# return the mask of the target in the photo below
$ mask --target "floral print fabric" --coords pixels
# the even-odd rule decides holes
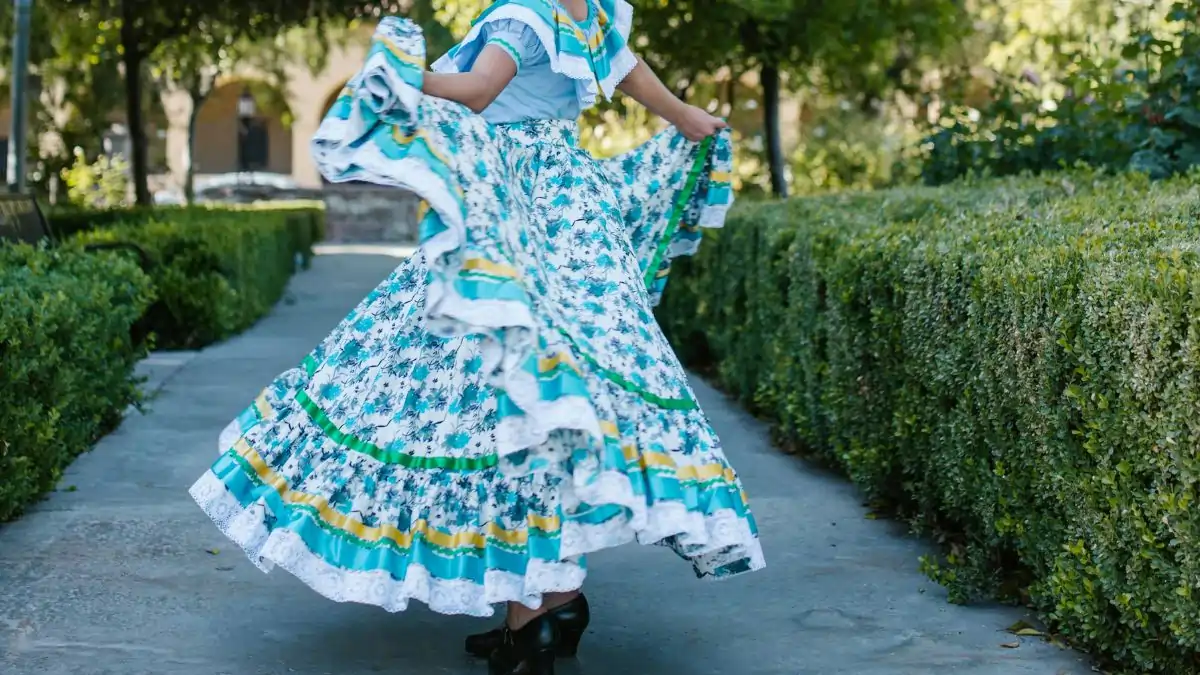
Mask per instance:
[[[548,120],[493,126],[456,104],[419,95],[424,43],[413,24],[389,18],[381,25],[368,64],[335,105],[313,144],[318,162],[330,180],[367,180],[415,191],[428,206],[421,217],[421,249],[364,299],[298,367],[283,374],[221,435],[221,455],[191,493],[224,532],[264,569],[279,564],[331,599],[369,603],[399,612],[414,598],[441,612],[490,615],[494,603],[515,600],[537,607],[544,593],[579,588],[586,574],[586,553],[633,541],[670,547],[702,576],[723,577],[762,567],[762,552],[744,491],[651,313],[673,256],[693,251],[702,226],[719,226],[728,203],[729,137],[694,145],[669,130],[627,156],[598,163],[577,146],[574,123]]]

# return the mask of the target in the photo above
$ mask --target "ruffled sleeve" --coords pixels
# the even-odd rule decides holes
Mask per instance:
[[[599,78],[600,87],[606,97],[611,98],[617,87],[637,65],[637,58],[629,46],[633,17],[633,6],[625,0],[593,0],[599,6],[598,28],[603,46],[602,55],[595,55],[596,60],[603,58],[604,76]]]
[[[637,59],[628,44],[634,9],[627,0],[589,0],[589,19],[582,24],[576,22],[554,2],[543,0],[496,0],[478,17],[464,40],[433,64],[432,69],[438,72],[466,72],[484,47],[497,35],[506,35],[505,40],[520,40],[521,45],[511,44],[507,50],[521,65],[529,65],[531,58],[540,58],[544,54],[554,72],[574,80],[581,108],[592,107],[601,95],[611,98],[619,84],[637,65]],[[526,49],[533,50],[536,54],[520,53]]]
[[[476,40],[462,44],[463,48],[455,51],[452,58],[457,71],[466,72],[470,70],[483,49],[490,45],[498,47],[505,51],[515,62],[519,71],[524,65],[531,65],[547,58],[547,53],[537,33],[525,22],[513,19],[501,19],[484,24]]]

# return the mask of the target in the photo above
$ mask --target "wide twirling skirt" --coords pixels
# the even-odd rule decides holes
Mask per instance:
[[[721,225],[729,201],[730,141],[725,134],[696,145],[668,130],[630,154],[599,163],[577,146],[574,123],[546,120],[493,127],[458,104],[420,95],[424,40],[408,21],[384,20],[366,66],[330,112],[313,144],[318,163],[331,180],[365,180],[414,191],[423,201],[420,248],[364,299],[297,367],[280,375],[220,436],[220,456],[190,491],[205,513],[265,571],[277,564],[332,600],[368,603],[399,612],[414,598],[440,612],[488,616],[502,600],[538,606],[544,593],[580,588],[588,553],[633,541],[666,546],[691,563],[698,576],[723,577],[763,567],[763,557],[745,493],[651,312],[673,257],[694,251],[701,227]]]

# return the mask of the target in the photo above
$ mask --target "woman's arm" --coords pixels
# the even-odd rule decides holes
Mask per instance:
[[[714,134],[718,130],[727,126],[724,121],[709,114],[705,111],[682,101],[669,91],[644,60],[638,57],[638,64],[617,87],[643,105],[651,112],[677,127],[684,136],[695,142]]]
[[[425,72],[422,90],[428,95],[458,102],[466,106],[476,113],[480,113],[490,105],[516,75],[517,66],[514,60],[503,48],[493,45],[488,45],[482,50],[469,71],[465,73],[443,73]]]

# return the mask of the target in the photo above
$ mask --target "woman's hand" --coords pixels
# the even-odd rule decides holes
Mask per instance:
[[[672,122],[686,138],[694,142],[698,142],[713,135],[727,126],[726,122],[695,106],[686,105]]]
[[[617,87],[646,107],[651,112],[672,124],[688,139],[697,142],[712,135],[728,125],[722,120],[710,115],[702,109],[687,104],[674,96],[662,83],[640,56],[637,65]]]

